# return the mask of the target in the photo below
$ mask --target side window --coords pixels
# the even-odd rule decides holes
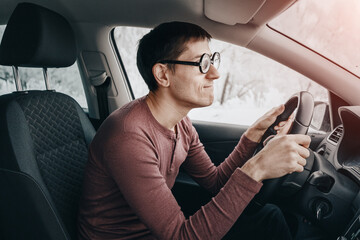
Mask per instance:
[[[74,98],[79,104],[83,109],[87,109],[88,107],[85,95],[84,89],[78,67],[76,61],[72,66],[65,68],[58,68],[48,69],[48,74],[50,78],[50,87],[58,92],[61,92],[70,96]]]
[[[313,96],[315,101],[321,101],[328,102],[328,94],[327,90],[304,76],[277,62],[257,53],[235,45],[213,39],[210,43],[210,50],[220,52],[221,56],[221,63],[219,69],[221,78],[215,81],[215,97],[214,102],[210,107],[194,109],[189,113],[189,117],[194,120],[198,120],[245,125],[250,125],[271,108],[286,102],[294,93],[305,90],[310,92]],[[132,89],[136,98],[143,96],[148,92],[147,86],[138,72],[136,65],[136,53],[138,40],[150,29],[145,29],[130,27],[116,27],[115,34],[116,44],[118,48],[127,72]]]
[[[144,35],[151,30],[147,28],[131,27],[116,27],[114,33],[115,44],[119,52],[127,74],[130,82],[131,88],[134,94],[135,98],[138,98],[147,94],[148,93],[148,89],[137,68],[136,62],[136,58],[138,42]]]
[[[321,101],[328,102],[328,94],[327,90],[315,82],[291,69],[273,60],[255,52],[239,46],[213,39],[210,43],[210,50],[220,52],[221,56],[221,62],[219,70],[221,77],[215,83],[215,100],[212,106],[205,108],[192,110],[189,115],[192,119],[201,120],[213,121],[239,124],[244,125],[250,125],[266,112],[272,108],[286,102],[293,94],[302,91],[309,91],[313,96],[315,101]]]
[[[82,108],[88,108],[87,104],[83,86],[82,83],[81,78],[77,64],[76,63],[71,66],[66,68],[52,68],[48,69],[48,75],[50,87],[51,89],[55,89],[57,92],[61,92],[66,94],[72,97],[79,103]],[[23,90],[33,90],[31,89],[45,90],[46,88],[42,69],[36,68],[25,68],[19,67],[19,74],[22,85]],[[0,95],[16,91],[12,67],[0,65]],[[0,38],[2,38],[5,29],[5,25],[0,25]]]

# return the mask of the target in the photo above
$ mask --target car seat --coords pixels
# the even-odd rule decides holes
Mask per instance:
[[[95,131],[88,118],[76,101],[67,95],[50,90],[33,90],[31,91],[19,91],[0,96],[0,239],[76,239],[76,232],[78,205],[81,189],[83,172],[87,161],[88,147],[94,135]],[[46,8],[31,3],[21,3],[15,9],[6,27],[0,47],[0,64],[17,67],[55,68],[71,66],[75,61],[77,54],[75,38],[73,31],[68,21],[60,15]]]

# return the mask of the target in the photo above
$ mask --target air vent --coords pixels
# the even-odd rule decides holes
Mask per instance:
[[[341,137],[342,137],[343,131],[343,126],[339,126],[335,128],[333,132],[329,135],[328,140],[330,142],[336,145]]]

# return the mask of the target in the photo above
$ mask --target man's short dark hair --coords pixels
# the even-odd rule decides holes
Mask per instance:
[[[188,41],[193,39],[196,40],[211,39],[211,35],[198,25],[182,22],[169,22],[158,25],[140,40],[137,53],[137,66],[140,73],[148,86],[149,90],[153,91],[157,90],[158,86],[152,72],[152,67],[161,60],[175,60],[185,50],[185,45]],[[173,71],[175,71],[174,65],[169,64],[169,68]]]

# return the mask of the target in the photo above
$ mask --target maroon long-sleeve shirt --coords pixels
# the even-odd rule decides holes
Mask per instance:
[[[83,193],[80,203],[79,218],[79,233],[80,239],[207,239],[221,239],[235,222],[249,202],[262,186],[244,173],[239,169],[255,150],[256,144],[243,136],[234,150],[226,160],[219,166],[215,167],[204,150],[197,133],[187,116],[177,124],[177,134],[159,124],[153,116],[143,97],[128,104],[115,112],[102,124],[90,146],[89,153],[89,160],[85,171]],[[186,219],[171,191],[179,170],[180,166],[201,185],[213,193],[215,197],[193,215]]]

